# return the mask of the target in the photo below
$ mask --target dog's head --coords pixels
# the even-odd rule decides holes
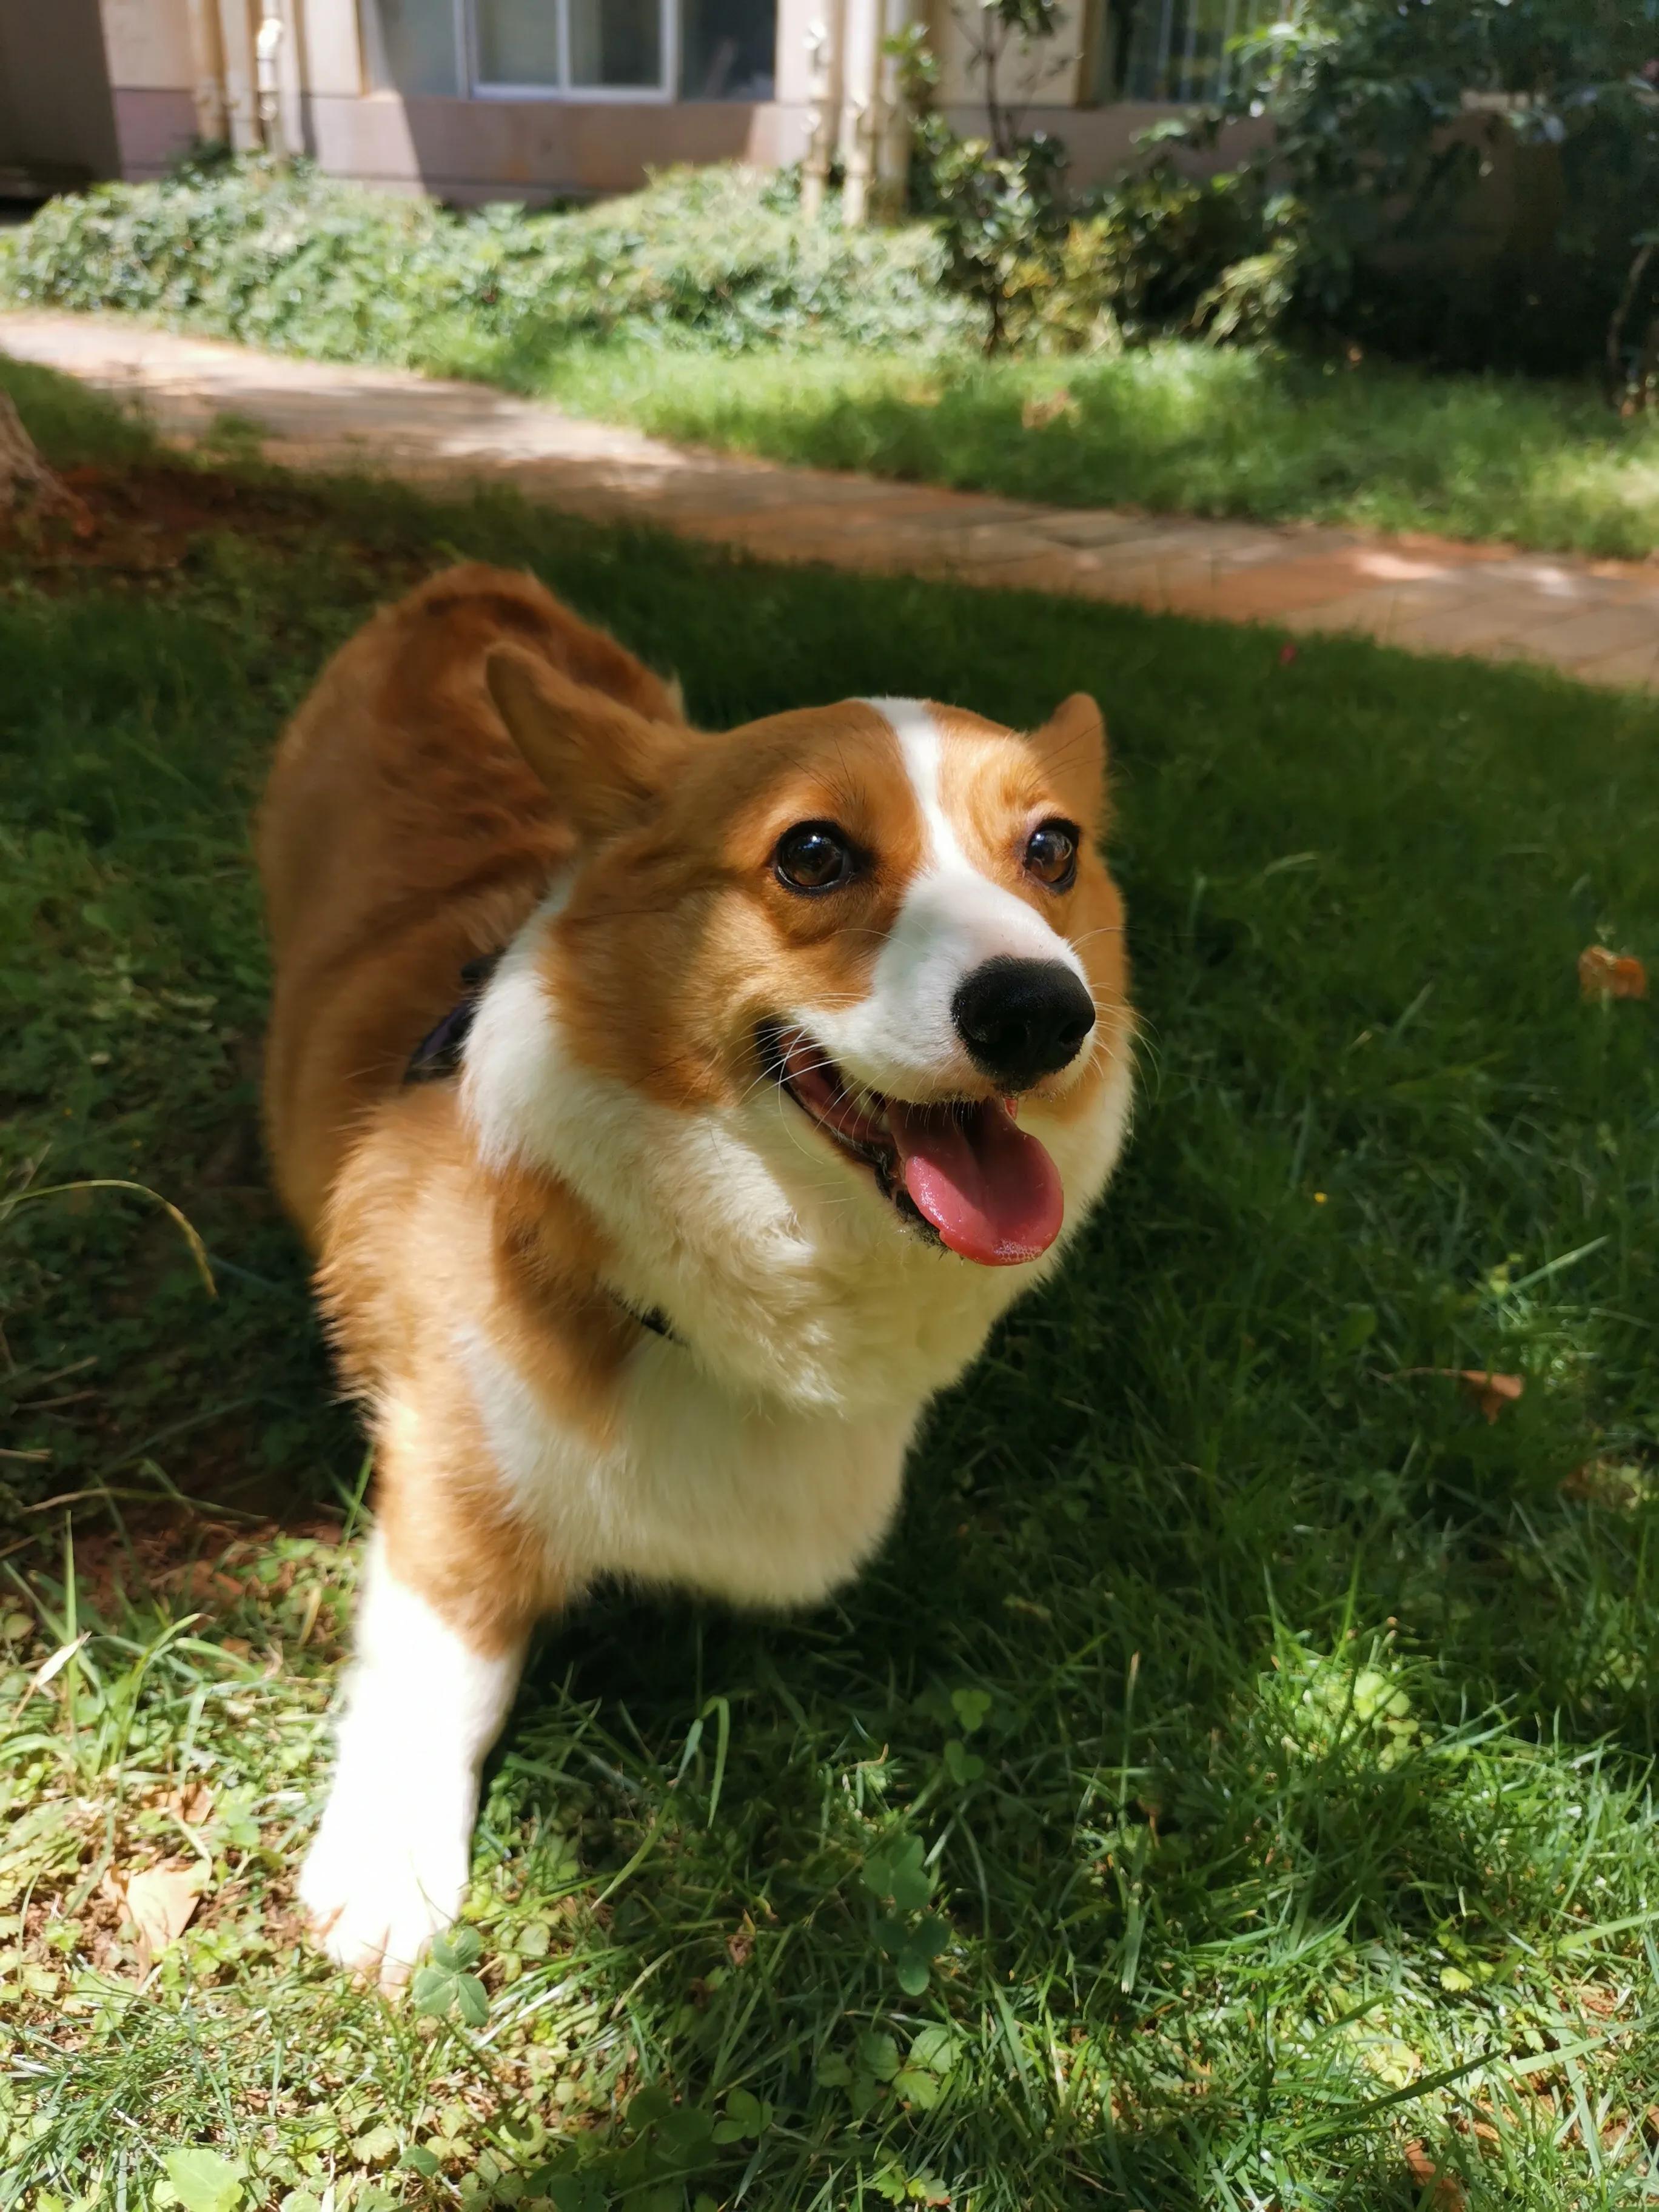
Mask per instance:
[[[1109,1092],[1121,1102],[1130,1035],[1121,901],[1097,851],[1105,810],[1103,728],[1092,701],[1071,697],[1036,732],[1021,735],[957,710],[907,700],[860,701],[786,714],[714,737],[652,723],[558,675],[532,654],[503,646],[489,659],[489,685],[514,740],[577,832],[580,854],[544,950],[563,1041],[585,1067],[671,1109],[751,1121],[757,1147],[805,1158],[805,1185],[865,1223],[877,1217],[985,1266],[1034,1261],[1060,1234],[1067,1193],[1055,1157],[1091,1153],[1067,1140]]]

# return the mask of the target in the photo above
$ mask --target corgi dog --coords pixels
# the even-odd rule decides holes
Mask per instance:
[[[1121,900],[1101,859],[1105,740],[1095,703],[1079,695],[1029,733],[918,699],[872,698],[786,712],[721,734],[692,728],[674,690],[526,576],[470,565],[438,575],[374,619],[337,654],[281,741],[257,830],[276,979],[266,1068],[267,1139],[283,1200],[319,1258],[318,1290],[343,1369],[372,1426],[376,1500],[328,1801],[298,1888],[310,1924],[337,1961],[394,1986],[463,1903],[482,1763],[507,1712],[535,1624],[608,1576],[765,1608],[811,1604],[856,1573],[894,1519],[907,1449],[927,1402],[963,1373],[1010,1302],[1047,1277],[1113,1171],[1130,1115],[1132,1031]]]

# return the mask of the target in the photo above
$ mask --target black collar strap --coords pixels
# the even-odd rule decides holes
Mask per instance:
[[[659,1309],[640,1310],[613,1290],[609,1293],[621,1310],[641,1327],[672,1343],[678,1344],[682,1342]]]
[[[465,989],[462,997],[424,1036],[411,1054],[402,1079],[405,1086],[444,1079],[459,1070],[464,1049],[483,994],[502,956],[498,951],[466,962],[460,972]],[[674,1344],[681,1341],[659,1309],[641,1310],[613,1291],[608,1293],[623,1313],[641,1328]]]
[[[444,1079],[459,1070],[465,1042],[470,1033],[483,993],[502,956],[497,951],[476,957],[463,965],[460,973],[465,988],[462,996],[416,1046],[401,1079],[405,1085]]]

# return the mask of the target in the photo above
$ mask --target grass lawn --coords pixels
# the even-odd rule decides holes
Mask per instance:
[[[662,434],[785,461],[975,489],[1061,505],[1127,504],[1156,512],[1344,524],[1639,559],[1659,550],[1659,422],[1621,420],[1591,388],[1516,378],[1428,375],[1376,362],[1353,368],[1274,353],[1169,342],[1120,356],[983,362],[970,356],[757,352],[732,356],[639,347],[577,348],[514,363],[513,380],[578,410]]]
[[[751,565],[529,511],[165,467],[74,391],[10,370],[4,380],[103,519],[86,543],[0,547],[0,2206],[367,2212],[400,2204],[799,2211],[928,2203],[991,2212],[1636,2206],[1659,2188],[1659,1850],[1648,1780],[1659,1722],[1659,1076],[1652,1006],[1583,1002],[1574,960],[1595,939],[1659,962],[1659,755],[1652,705],[1537,676],[1277,638],[1097,607]],[[1020,722],[1085,686],[1108,708],[1146,1052],[1143,1115],[1121,1181],[1057,1285],[1016,1315],[927,1429],[900,1529],[840,1602],[783,1622],[611,1593],[548,1632],[488,1781],[467,1929],[417,2009],[351,1990],[300,1948],[289,1899],[326,1771],[326,1723],[363,1521],[362,1444],[331,1395],[296,1251],[264,1192],[254,1119],[264,975],[245,824],[276,729],[328,651],[380,598],[456,554],[527,564],[684,681],[696,714],[721,723],[853,691],[934,694]],[[175,1224],[140,1194],[55,1185],[137,1180],[184,1207],[212,1255],[210,1300]],[[1522,1377],[1492,1421],[1445,1369]],[[201,1884],[194,1920],[169,1948],[140,1919]]]
[[[731,167],[665,173],[636,195],[539,217],[503,208],[466,218],[293,167],[249,162],[177,179],[64,198],[0,241],[0,296],[23,306],[140,311],[173,326],[322,359],[392,363],[495,383],[668,435],[768,456],[1066,504],[1127,503],[1156,511],[1343,523],[1639,558],[1659,550],[1659,419],[1621,420],[1591,386],[1514,378],[1425,375],[1370,359],[1354,368],[1275,352],[1167,342],[1123,354],[984,362],[963,302],[939,288],[937,242],[921,224],[866,231],[805,219],[778,183]]]

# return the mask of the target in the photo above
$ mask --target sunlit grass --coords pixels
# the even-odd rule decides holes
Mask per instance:
[[[660,434],[792,462],[866,471],[1064,504],[1125,504],[1162,512],[1354,525],[1638,558],[1659,549],[1659,423],[1623,421],[1589,388],[1495,377],[1431,377],[1370,362],[1358,368],[1269,354],[1170,343],[1111,358],[986,363],[969,358],[812,353],[738,356],[619,348],[550,355],[529,380],[567,406]]]
[[[1588,941],[1659,960],[1659,750],[1652,708],[1547,678],[1304,641],[1069,604],[730,562],[672,542],[600,532],[504,501],[440,508],[376,489],[259,491],[243,526],[205,531],[161,574],[64,578],[17,553],[0,574],[0,1185],[125,1176],[176,1201],[204,1235],[221,1296],[210,1302],[173,1223],[118,1192],[18,1207],[0,1231],[0,2206],[160,2208],[188,2149],[227,2212],[527,2203],[557,2212],[951,2204],[985,2212],[1634,2208],[1659,2189],[1659,1850],[1648,1780],[1658,1724],[1659,1081],[1650,1005],[1583,1002],[1573,963]],[[348,1631],[362,1446],[331,1394],[296,1252],[266,1197],[252,1132],[264,975],[244,826],[276,729],[334,642],[410,575],[457,555],[526,563],[682,678],[711,726],[852,691],[936,695],[1021,723],[1083,686],[1107,707],[1145,1049],[1141,1116],[1121,1182],[1057,1285],[1014,1318],[927,1425],[896,1537],[842,1600],[787,1623],[610,1593],[548,1632],[489,1778],[469,1917],[488,2017],[420,2015],[351,1990],[298,1946],[290,1883],[325,1778],[325,1706]],[[196,1920],[147,1968],[119,1883],[156,1860],[207,1870]],[[61,459],[101,434],[41,406],[46,380],[15,384]],[[1445,1370],[1522,1377],[1493,1422]],[[158,1516],[170,1492],[219,1501],[213,1515]]]

